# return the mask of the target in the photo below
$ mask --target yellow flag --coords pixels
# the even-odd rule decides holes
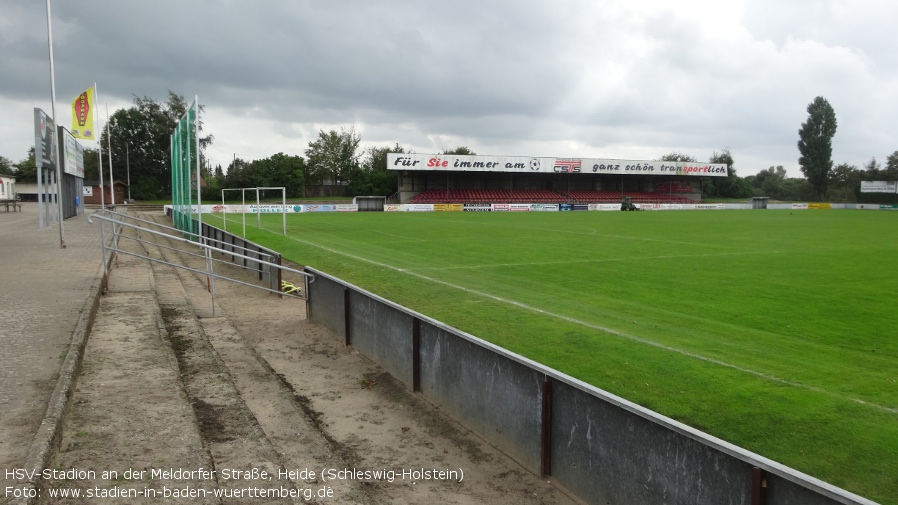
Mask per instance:
[[[89,88],[72,102],[72,112],[73,116],[71,132],[74,137],[84,139],[94,140],[93,121],[93,114],[94,98],[93,87]]]

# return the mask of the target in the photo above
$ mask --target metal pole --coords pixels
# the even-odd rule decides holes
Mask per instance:
[[[200,237],[200,241],[203,245],[206,243],[205,238],[202,234],[202,214],[201,181],[201,157],[198,133],[199,114],[198,95],[195,95],[195,100],[194,104],[195,108],[194,117],[194,124],[193,131],[195,139],[196,159],[197,204],[198,212],[198,224]]]
[[[101,133],[97,135],[98,157],[98,170],[100,186],[101,209],[105,209],[105,194],[102,155],[102,150]],[[99,112],[97,107],[98,99],[98,89],[95,82],[94,89],[94,107],[96,110],[96,126],[99,126]]]
[[[286,203],[285,188],[282,188],[282,207],[283,235],[285,236],[287,235],[286,230]]]
[[[242,191],[242,202],[243,208],[242,212],[243,222],[243,237],[246,238],[246,221],[245,200],[245,194],[246,188],[242,188],[241,193]]]
[[[225,190],[223,189],[221,190],[222,202],[223,227],[224,231],[227,231],[227,212],[225,212],[225,199],[224,194]]]
[[[256,196],[256,200],[257,206],[256,210],[257,218],[257,227],[261,228],[261,219],[260,204],[260,200],[259,189],[255,187]]]
[[[108,264],[106,260],[106,245],[104,229],[105,224],[102,220],[100,223],[101,253],[104,272],[104,288],[109,286],[107,285],[109,273],[108,270]]]
[[[44,170],[42,167],[42,161],[43,153],[38,154],[37,149],[35,151],[35,160],[37,173],[38,191],[39,229],[43,229],[44,225],[44,208],[45,204],[44,191],[44,181],[43,183]]]
[[[127,143],[126,146],[126,167],[127,173],[128,195],[128,199],[130,202],[131,198],[130,187],[131,186],[130,179],[129,152],[129,147]]]
[[[109,166],[110,186],[110,193],[111,205],[115,207],[114,182],[113,173],[112,169],[111,146],[111,127],[109,119],[108,110],[108,104],[106,105],[107,123],[107,132],[108,162]]]
[[[57,199],[57,211],[59,223],[59,230],[60,248],[66,248],[64,236],[62,200],[61,196],[62,180],[58,149],[59,144],[58,139],[58,123],[56,118],[55,109],[56,98],[52,35],[51,12],[50,0],[46,0],[48,33],[49,60],[51,89],[51,107],[54,125],[52,135],[52,143],[55,156],[56,175],[57,179],[56,185]]]

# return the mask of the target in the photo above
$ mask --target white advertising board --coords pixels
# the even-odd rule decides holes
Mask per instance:
[[[439,171],[456,172],[463,171],[486,172],[541,173],[638,175],[727,177],[727,168],[726,164],[672,162],[665,162],[653,160],[626,160],[587,158],[568,158],[497,156],[401,153],[389,153],[387,159],[387,168],[393,170]]]
[[[861,181],[861,193],[889,193],[893,194],[898,193],[898,181]]]

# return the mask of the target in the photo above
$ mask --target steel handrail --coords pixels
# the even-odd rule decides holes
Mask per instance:
[[[97,212],[88,216],[88,221],[93,225],[93,218],[100,220],[100,228],[102,253],[104,269],[104,282],[108,282],[108,264],[106,258],[106,250],[111,251],[115,254],[123,254],[178,268],[207,276],[209,283],[208,289],[211,297],[213,318],[215,314],[215,294],[214,279],[219,279],[277,294],[282,295],[282,291],[239,280],[231,277],[215,273],[213,269],[214,260],[211,253],[216,252],[256,263],[269,266],[269,277],[273,268],[294,273],[304,278],[307,284],[315,281],[315,275],[271,262],[226,250],[210,245],[124,221],[113,216],[102,215]],[[125,250],[119,247],[119,238],[123,237],[141,244],[150,244],[158,248],[168,249],[177,252],[199,257],[199,255],[177,249],[161,244],[157,241],[151,242],[140,238],[141,231],[173,241],[180,242],[196,246],[205,251],[202,256],[205,260],[206,266],[205,270],[191,267],[185,264],[180,264],[167,260],[164,253],[161,259],[150,256],[148,248],[144,247],[145,253],[141,254]],[[111,245],[107,246],[103,237],[103,226],[102,221],[111,222],[113,234]],[[137,237],[128,237],[123,234],[123,228],[135,229]],[[307,300],[307,290],[303,289],[299,297]],[[154,226],[168,227],[152,222]],[[130,218],[132,217],[116,213],[116,215]],[[134,218],[149,223],[151,222]],[[242,268],[246,269],[245,264]]]
[[[157,235],[162,236],[168,239],[196,246],[202,249],[220,253],[226,255],[230,255],[272,267],[284,270],[310,278],[309,282],[314,282],[314,275],[298,270],[271,262],[229,251],[213,246],[196,242],[180,237],[153,230],[147,228],[113,219],[95,213],[87,217],[88,221],[92,224],[92,218],[96,217],[98,219],[117,224],[121,226],[148,232]]]
[[[155,227],[170,230],[176,233],[195,237],[199,241],[213,242],[226,245],[231,248],[241,250],[255,254],[263,255],[272,259],[277,256],[266,252],[253,250],[242,246],[238,246],[234,244],[230,244],[224,241],[203,236],[196,233],[182,230],[152,221],[113,211],[107,209],[102,211],[96,211],[93,216],[100,212],[104,212],[111,215],[120,216],[124,219],[129,219],[140,222],[146,223]],[[227,254],[232,254],[229,250]]]

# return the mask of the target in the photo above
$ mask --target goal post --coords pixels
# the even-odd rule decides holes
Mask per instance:
[[[242,237],[246,238],[246,218],[247,210],[252,210],[257,216],[257,227],[261,228],[261,214],[271,212],[264,212],[264,208],[261,203],[261,197],[260,193],[269,190],[279,190],[281,193],[281,203],[279,206],[279,210],[282,216],[282,234],[286,236],[286,216],[287,208],[285,187],[253,187],[251,188],[229,188],[221,190],[221,211],[224,215],[223,219],[224,225],[224,230],[227,231],[227,214],[232,213],[238,213],[242,214],[243,233]],[[241,205],[237,207],[226,205],[225,194],[226,191],[241,191]],[[247,206],[246,201],[246,191],[255,192],[255,206]]]

